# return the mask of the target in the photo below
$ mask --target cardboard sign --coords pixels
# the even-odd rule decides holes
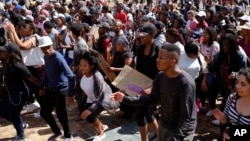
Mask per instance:
[[[94,35],[95,40],[99,39],[99,31],[98,33],[99,27],[97,25],[93,25],[90,30],[90,34]]]
[[[115,73],[108,70],[110,66],[108,63],[101,54],[99,54],[100,66],[102,70],[108,78],[110,81],[111,82],[115,80],[116,76],[116,74]]]
[[[152,87],[152,83],[153,81],[149,78],[143,74],[127,65],[125,65],[121,72],[119,74],[116,78],[112,83],[112,85],[113,85],[119,89],[123,91],[125,91],[125,93],[131,96],[135,96],[140,95],[142,91],[151,87]]]

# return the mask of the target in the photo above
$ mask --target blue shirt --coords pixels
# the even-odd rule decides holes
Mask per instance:
[[[68,89],[68,96],[72,96],[74,93],[74,75],[70,68],[66,62],[64,58],[60,53],[56,51],[53,55],[49,56],[44,56],[45,64],[45,73],[42,81],[40,87],[42,89],[46,86],[47,89],[51,91],[55,91],[57,92],[64,91]]]

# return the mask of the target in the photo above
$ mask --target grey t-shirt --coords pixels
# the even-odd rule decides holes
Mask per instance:
[[[74,66],[78,66],[80,61],[80,56],[79,55],[84,52],[89,50],[88,47],[88,46],[85,40],[83,39],[79,40],[79,41],[75,43],[74,50],[74,55],[73,60]]]

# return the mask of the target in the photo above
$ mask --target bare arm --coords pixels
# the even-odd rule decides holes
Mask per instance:
[[[10,40],[11,38],[12,42],[16,43],[20,48],[21,49],[25,50],[26,49],[30,49],[34,47],[34,44],[36,44],[36,39],[37,38],[33,37],[30,39],[26,41],[22,42],[19,38],[17,34],[13,25],[14,24],[9,23],[8,26],[10,32],[9,36],[10,34]]]
[[[30,75],[27,77],[28,80],[38,86],[40,86],[40,81],[36,78]]]

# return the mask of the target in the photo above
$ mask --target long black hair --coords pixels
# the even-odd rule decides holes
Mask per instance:
[[[235,59],[237,58],[237,54],[239,50],[239,46],[237,40],[237,36],[230,33],[226,33],[223,37],[222,35],[221,42],[221,46],[220,51],[219,53],[221,57],[220,58],[221,62],[222,61],[226,59],[226,61],[228,61],[227,59],[228,57],[226,56],[230,55],[231,59],[230,62],[236,65],[237,63]],[[230,53],[225,53],[222,42],[224,41],[228,42],[229,52]]]
[[[99,56],[98,52],[93,50],[88,50],[90,51],[84,51],[80,53],[81,55],[80,54],[80,59],[82,59],[86,60],[89,64],[89,65],[93,65],[92,72],[94,73],[96,71],[100,70]]]

